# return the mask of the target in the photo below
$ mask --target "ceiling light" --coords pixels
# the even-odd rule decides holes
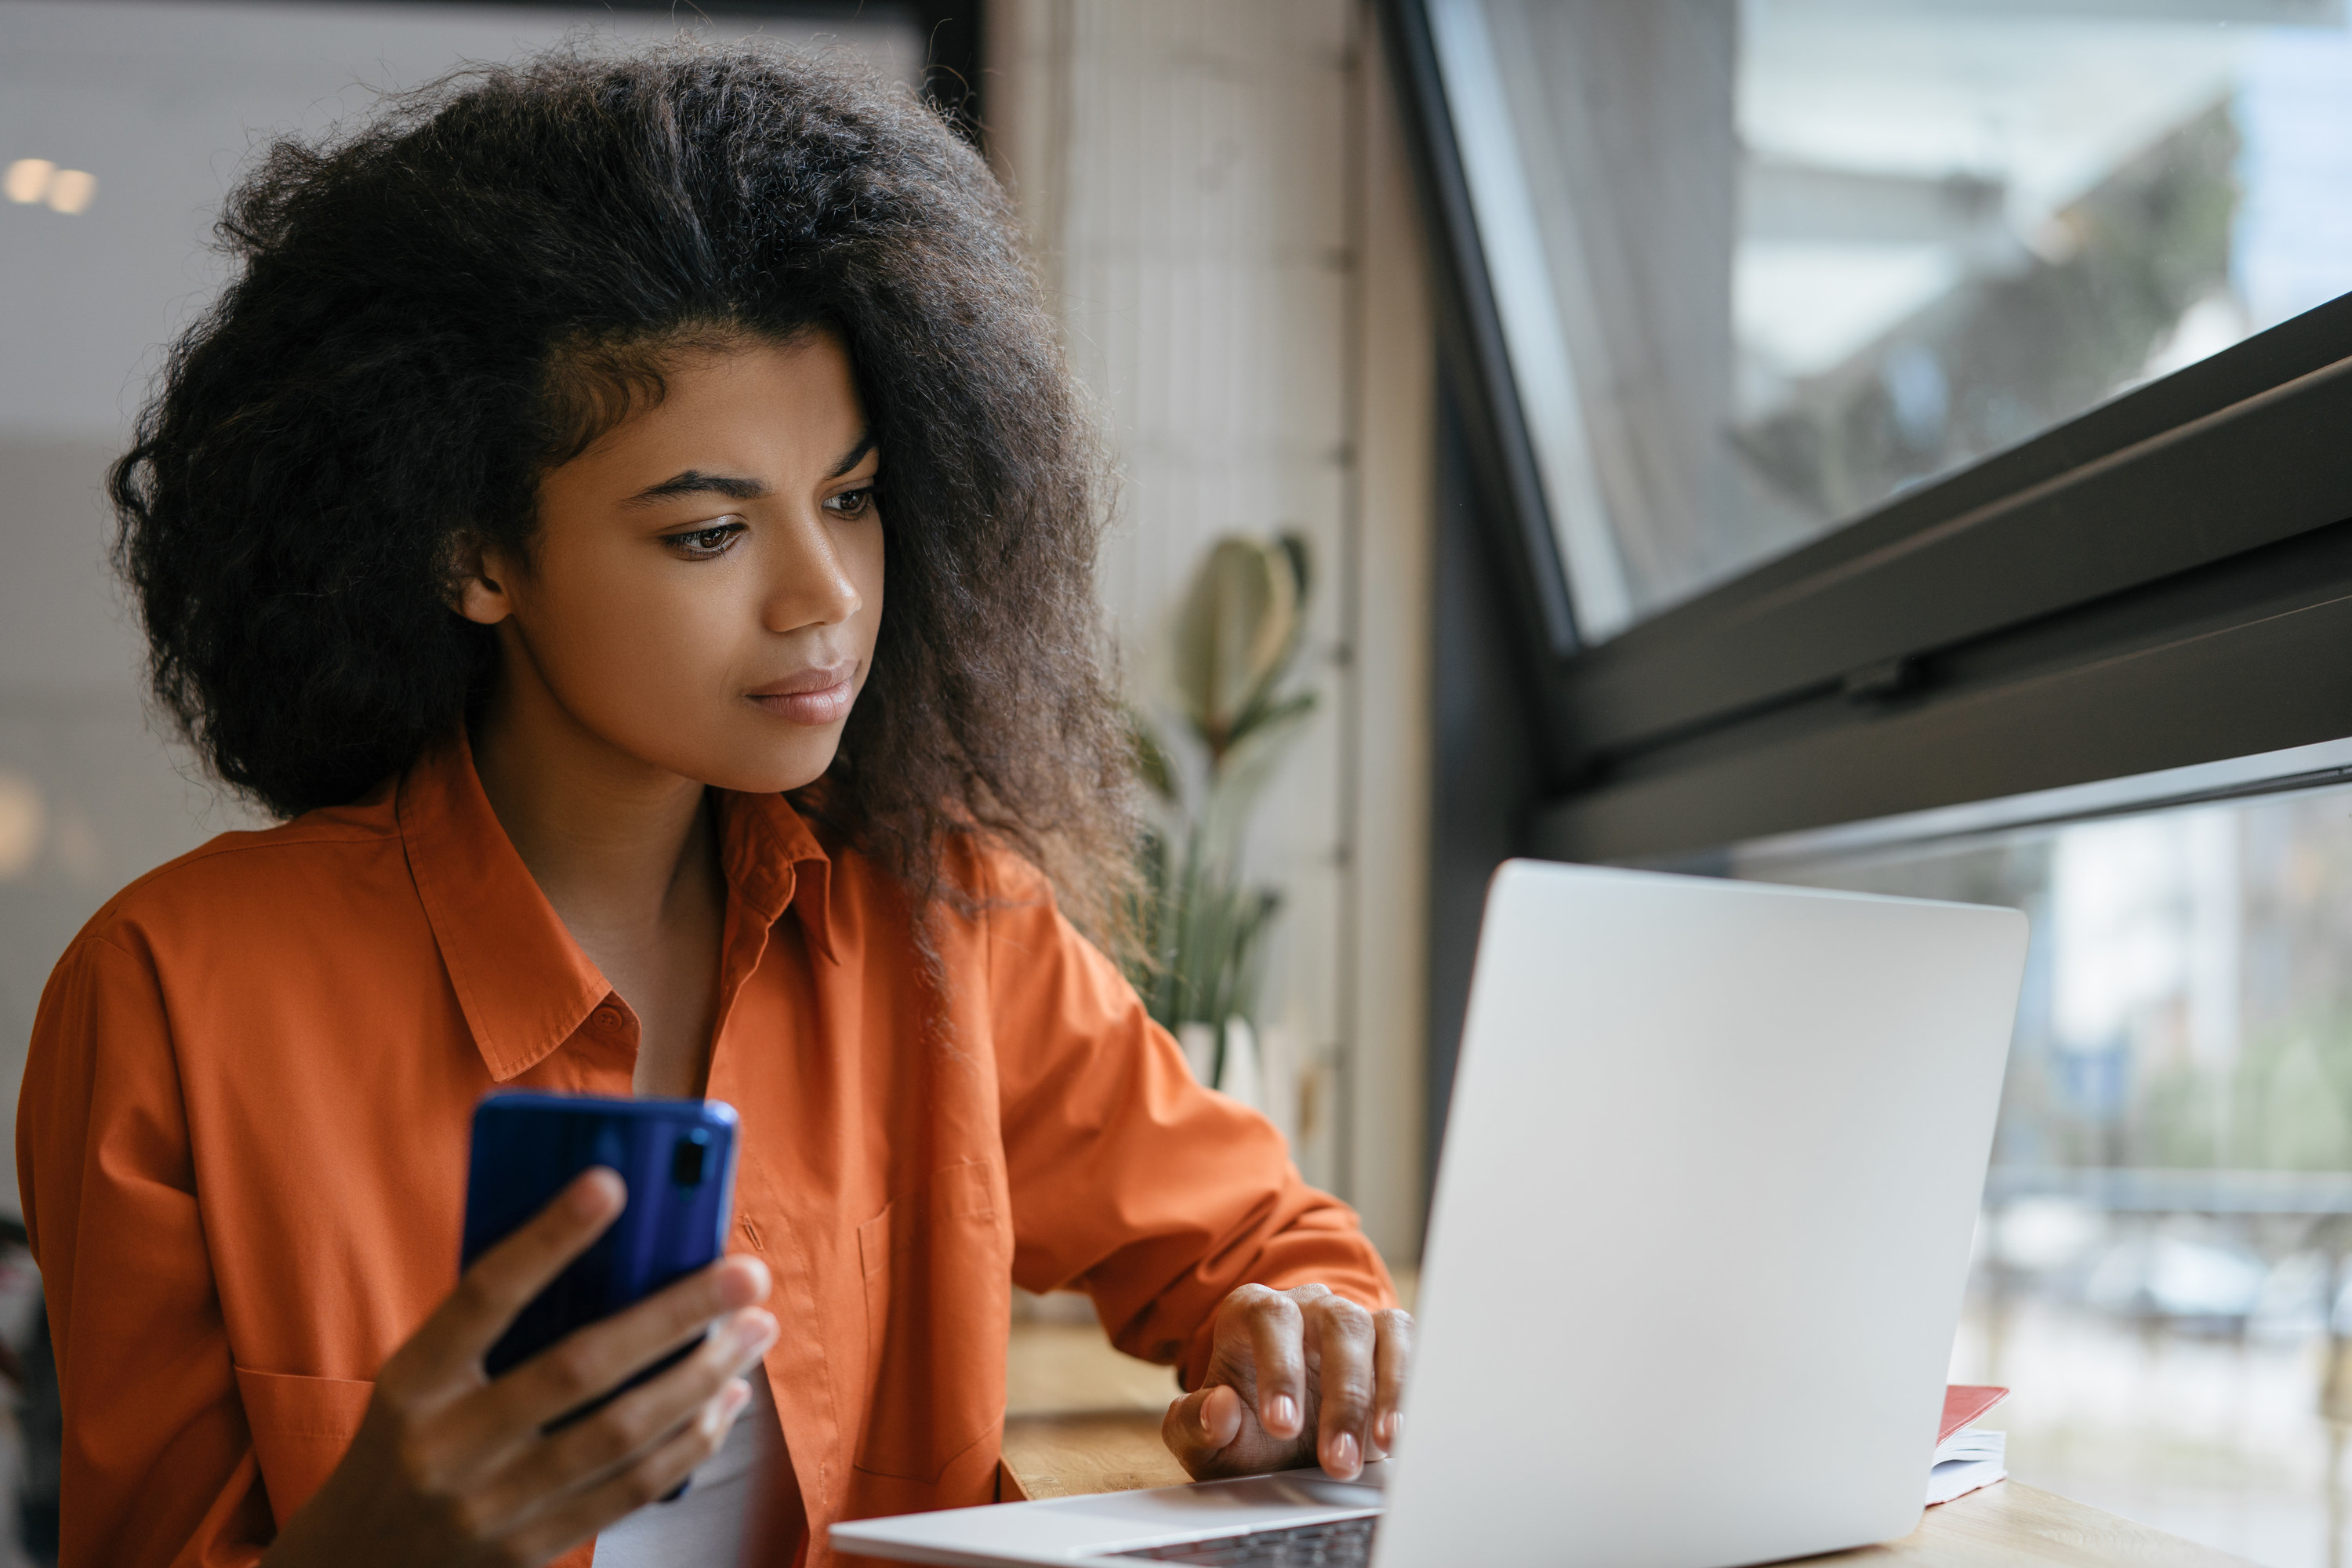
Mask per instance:
[[[0,176],[0,188],[11,201],[20,204],[30,204],[39,201],[48,189],[56,166],[47,160],[28,158],[16,161],[8,166],[4,176]]]
[[[97,184],[95,176],[85,171],[66,168],[57,172],[48,183],[46,197],[47,205],[55,211],[69,215],[80,213],[89,206],[94,195]]]
[[[68,215],[79,214],[88,208],[93,200],[98,182],[87,170],[61,169],[47,159],[28,158],[13,162],[0,176],[0,190],[13,202],[27,205],[45,202],[52,210]]]
[[[30,780],[14,772],[0,768],[0,882],[14,880],[29,870],[42,847],[45,812],[42,795]]]

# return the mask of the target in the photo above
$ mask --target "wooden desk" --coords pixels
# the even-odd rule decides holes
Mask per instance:
[[[2169,1568],[2247,1568],[2243,1560],[2063,1499],[2011,1480],[1927,1510],[1919,1530],[1901,1541],[1804,1560],[1810,1563],[1879,1563],[1932,1568],[1991,1568],[1995,1565],[2038,1564],[2054,1568],[2084,1568],[2093,1564],[2153,1564]],[[1160,1413],[1128,1409],[1106,1412],[1023,1415],[1009,1418],[1003,1445],[1009,1495],[1040,1499],[1183,1483],[1189,1479],[1160,1443]]]

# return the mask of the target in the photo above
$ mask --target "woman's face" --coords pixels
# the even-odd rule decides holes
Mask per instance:
[[[849,711],[868,674],[883,605],[884,539],[873,488],[879,465],[845,352],[829,332],[783,346],[759,344],[689,356],[666,369],[667,395],[545,477],[539,490],[539,534],[528,566],[487,552],[482,577],[467,585],[461,608],[471,619],[500,625],[506,705],[548,706],[608,746],[652,766],[717,787],[772,793],[809,784],[830,765]]]

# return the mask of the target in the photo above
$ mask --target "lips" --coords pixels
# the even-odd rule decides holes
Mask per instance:
[[[856,660],[845,660],[833,665],[811,668],[745,693],[749,700],[765,710],[793,722],[811,726],[825,726],[845,719],[854,700]]]

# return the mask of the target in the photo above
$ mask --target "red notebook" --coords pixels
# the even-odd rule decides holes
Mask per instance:
[[[1948,1385],[1937,1439],[1939,1446],[1959,1430],[1972,1423],[2009,1395],[2010,1389],[1986,1385]]]

